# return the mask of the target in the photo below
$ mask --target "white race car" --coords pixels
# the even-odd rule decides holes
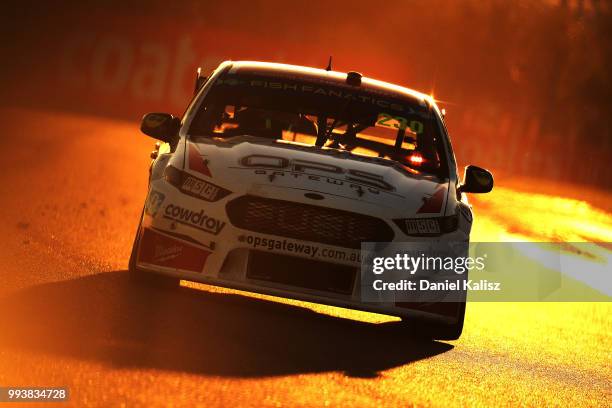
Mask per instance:
[[[177,286],[180,279],[397,316],[421,334],[438,339],[457,339],[462,332],[466,302],[434,303],[369,303],[361,301],[359,280],[362,242],[468,241],[473,217],[463,193],[482,193],[490,191],[494,183],[490,172],[475,166],[467,166],[462,185],[441,112],[432,97],[403,87],[364,77],[356,72],[342,72],[273,63],[224,61],[208,78],[197,75],[194,98],[181,119],[160,112],[144,115],[141,132],[163,141],[153,153],[148,194],[129,263],[130,274],[136,281]]]

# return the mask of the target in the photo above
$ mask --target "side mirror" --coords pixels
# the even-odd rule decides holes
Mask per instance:
[[[465,168],[463,184],[459,186],[459,191],[462,193],[487,193],[492,190],[494,182],[492,174],[485,169],[472,165],[470,165]]]
[[[165,113],[147,113],[142,120],[140,130],[145,134],[159,140],[170,143],[175,139],[180,127],[180,120],[172,115]]]

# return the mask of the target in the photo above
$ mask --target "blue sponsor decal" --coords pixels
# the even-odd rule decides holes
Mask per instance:
[[[145,213],[154,217],[163,203],[165,199],[165,195],[163,193],[153,190],[151,190],[145,204]]]

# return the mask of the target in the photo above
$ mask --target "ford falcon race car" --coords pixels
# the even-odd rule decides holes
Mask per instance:
[[[142,118],[141,131],[161,141],[152,155],[149,188],[128,267],[133,280],[167,286],[179,285],[179,279],[397,316],[419,334],[438,339],[457,339],[462,332],[466,301],[438,303],[364,303],[360,296],[361,242],[468,241],[473,217],[464,193],[490,192],[494,181],[489,171],[468,165],[461,184],[456,164],[442,114],[432,97],[409,89],[363,76],[356,72],[340,72],[274,63],[226,61],[206,78],[197,73],[194,97],[181,119],[165,113],[149,113]]]

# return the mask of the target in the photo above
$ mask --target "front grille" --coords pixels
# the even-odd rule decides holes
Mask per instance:
[[[394,233],[387,223],[375,217],[334,209],[287,201],[251,196],[246,195],[238,198],[228,203],[226,209],[231,223],[238,228],[256,232],[350,248],[360,248],[362,241],[381,242],[387,242],[393,239]]]
[[[358,268],[287,256],[256,251],[251,251],[247,271],[247,278],[314,290],[348,295],[352,293]]]

